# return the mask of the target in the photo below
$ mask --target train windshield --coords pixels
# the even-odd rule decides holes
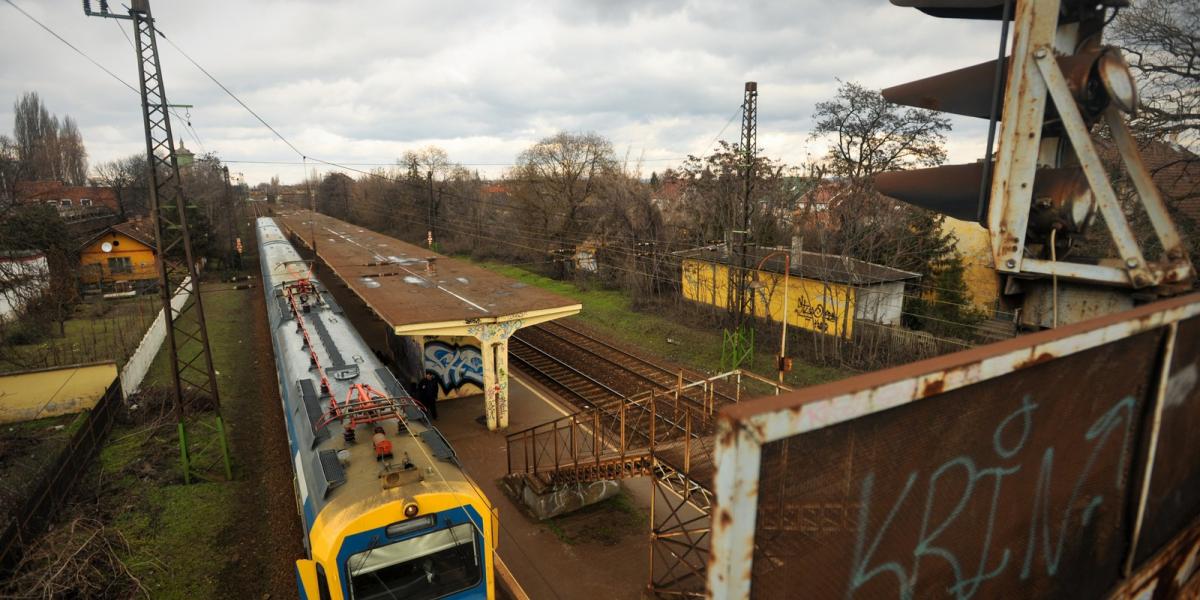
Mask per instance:
[[[351,575],[352,599],[357,600],[396,599],[421,600],[438,598],[473,587],[479,583],[482,573],[480,557],[472,524],[465,523],[395,543],[373,547],[351,556],[347,564]]]

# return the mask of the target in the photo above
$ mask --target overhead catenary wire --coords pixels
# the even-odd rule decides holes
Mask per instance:
[[[464,226],[457,226],[452,223],[442,223],[438,226],[459,234],[497,242],[510,246],[543,253],[546,249],[516,243],[507,238],[484,235],[476,229]],[[543,233],[539,235],[540,230],[532,229],[523,229],[515,224],[505,223],[498,226],[519,235],[537,241],[550,243],[564,241]],[[408,215],[416,219],[421,216],[416,210],[399,207],[393,207],[390,213],[377,208],[360,207],[355,210],[382,216]],[[812,280],[851,286],[856,284],[835,281],[833,275],[837,272],[830,268],[811,265],[807,268],[816,275]],[[930,292],[954,292],[954,290],[917,282],[905,282],[908,287]],[[642,271],[634,271],[614,265],[605,265],[609,268],[641,275],[663,282],[670,282],[675,280]],[[972,304],[954,302],[935,297],[925,299],[930,302],[962,308],[974,308]],[[636,251],[606,247],[607,252],[628,258],[634,258],[643,256]],[[859,287],[858,294],[868,296],[888,296],[886,291]],[[587,238],[568,238],[567,241],[583,243],[590,240]],[[738,265],[726,265],[729,269],[738,270],[742,268]],[[759,269],[747,267],[748,271],[758,271]],[[986,329],[979,326],[974,326],[979,329]]]
[[[982,326],[952,321],[929,315],[900,310],[901,315],[929,321],[938,322],[957,327],[961,327],[980,333],[988,333],[988,329]],[[459,231],[484,239],[513,247],[540,252],[544,249],[517,243],[507,238],[486,236],[473,229],[460,229]],[[665,276],[608,264],[606,268],[641,276],[667,284],[674,285],[679,282],[672,277]],[[887,291],[858,287],[848,284],[835,284],[855,289],[856,302],[861,302],[863,298],[870,299],[874,296],[887,296]],[[929,334],[935,339],[945,342],[965,347],[972,345],[963,341]],[[876,324],[896,331],[908,331],[898,327],[881,323]],[[966,308],[971,306],[942,301],[943,303]],[[738,265],[725,265],[731,270],[740,269]],[[814,280],[824,283],[831,283],[819,278]],[[928,300],[938,302],[937,298]],[[451,225],[446,227],[454,229]]]
[[[28,19],[99,69],[135,94],[140,95],[140,91],[131,84],[103,65],[47,25],[31,15],[12,0],[4,1]],[[191,133],[203,151],[203,146],[197,134],[192,129]],[[170,112],[178,118],[186,120],[179,116],[177,112],[169,108]],[[126,34],[126,38],[132,46],[132,42]],[[190,123],[186,123],[185,128],[190,128]],[[125,30],[121,29],[123,35]]]
[[[299,156],[305,164],[309,160],[332,167],[359,173],[371,177],[377,177],[412,186],[419,185],[413,182],[385,176],[381,174],[354,168],[343,163],[339,163],[308,155],[301,151],[297,147],[244,102],[227,87],[176,44],[163,32],[156,26],[155,31],[165,39],[174,48],[207,77],[212,81]],[[740,112],[744,110],[744,106],[740,105],[737,109],[709,144],[715,143]],[[911,315],[916,317],[940,320],[935,318],[922,315]],[[470,200],[459,195],[451,193],[445,195]],[[638,274],[647,275],[654,278],[658,276],[638,272]],[[945,321],[959,326],[964,324]],[[307,180],[307,167],[305,171]]]

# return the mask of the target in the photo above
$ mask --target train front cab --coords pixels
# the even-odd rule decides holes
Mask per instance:
[[[494,599],[493,559],[496,521],[488,506],[480,503],[478,497],[466,498],[459,494],[421,494],[410,500],[392,501],[362,515],[340,528],[324,521],[325,514],[319,515],[310,533],[312,560],[298,560],[296,564],[300,599],[305,600],[393,600],[398,597],[407,600],[442,599]]]

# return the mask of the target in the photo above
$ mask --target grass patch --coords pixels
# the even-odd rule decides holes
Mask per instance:
[[[120,368],[136,348],[146,330],[152,322],[161,306],[157,295],[151,294],[129,298],[115,299],[91,298],[76,305],[72,315],[64,324],[64,335],[60,335],[57,323],[51,324],[49,336],[37,342],[10,346],[0,358],[0,372],[22,370],[110,360],[115,360]]]
[[[575,318],[621,342],[642,348],[649,353],[709,374],[720,372],[723,335],[721,330],[698,328],[686,325],[659,314],[635,311],[628,296],[622,291],[594,289],[583,289],[571,282],[555,280],[521,268],[492,261],[480,261],[478,265],[505,276],[579,301],[584,308]],[[815,365],[796,359],[785,380],[787,384],[797,387],[813,385],[846,377],[849,373],[843,370]],[[765,377],[775,378],[775,351],[762,349],[760,345],[749,370]]]
[[[542,523],[562,542],[569,545],[593,543],[609,546],[616,544],[629,535],[644,535],[646,531],[647,518],[644,512],[636,506],[627,491],[622,489],[617,495],[565,515],[551,518]]]
[[[222,597],[224,588],[221,575],[231,558],[223,538],[235,526],[237,482],[182,484],[177,426],[169,412],[155,424],[130,424],[114,429],[99,457],[101,510],[111,515],[111,526],[128,540],[129,554],[122,558],[155,598],[173,599]],[[245,355],[251,352],[255,313],[252,294],[258,293],[258,289],[228,291],[228,286],[213,284],[217,291],[204,293],[209,339],[223,405],[234,406],[258,389],[254,362]],[[192,412],[186,427],[194,457],[204,466],[213,465],[208,471],[224,477],[213,412]],[[160,389],[171,385],[170,356],[166,345],[155,358],[142,389]],[[199,351],[199,343],[191,342],[185,346],[180,356],[190,357]],[[138,410],[152,412],[162,409],[150,402]]]

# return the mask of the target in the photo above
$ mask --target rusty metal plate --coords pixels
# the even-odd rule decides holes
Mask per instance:
[[[1166,544],[1172,537],[1200,514],[1200,319],[1195,318],[1179,323],[1172,363],[1163,399],[1162,417],[1147,503],[1145,520],[1136,558],[1139,565]]]
[[[784,597],[787,590],[802,590],[809,598],[962,597],[1099,597],[1117,581],[1129,543],[1129,490],[1136,486],[1132,468],[1145,407],[1155,391],[1155,352],[1164,335],[1161,329],[1111,344],[884,412],[764,445],[752,590],[753,597]]]

